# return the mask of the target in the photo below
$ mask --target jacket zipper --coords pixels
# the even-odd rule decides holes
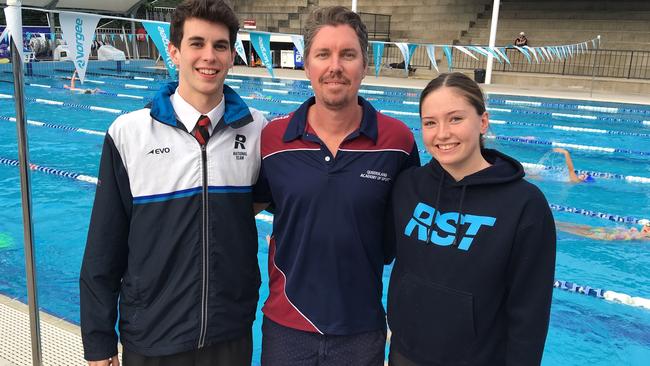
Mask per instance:
[[[203,226],[202,239],[202,284],[201,307],[201,323],[198,348],[202,348],[204,346],[207,330],[207,316],[208,294],[208,279],[209,281],[208,264],[209,257],[208,248],[208,190],[207,167],[207,160],[206,145],[201,145],[201,151],[203,178],[202,193],[202,222]]]

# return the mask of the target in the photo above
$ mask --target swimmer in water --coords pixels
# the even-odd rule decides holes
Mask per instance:
[[[576,174],[574,166],[569,152],[565,149],[555,147],[557,148],[553,148],[553,151],[564,155],[566,164],[568,171],[570,181],[574,183],[581,183],[583,182],[588,183],[596,181],[591,175],[587,174]]]
[[[89,89],[76,88],[75,86],[75,82],[77,71],[75,70],[72,75],[70,85],[65,85],[64,83],[64,88],[69,90],[72,92],[74,92],[82,94],[97,94],[102,92],[99,88]]]
[[[650,220],[644,219],[638,222],[642,225],[640,230],[635,227],[628,228],[624,227],[609,228],[601,227],[595,227],[587,225],[582,225],[556,221],[556,228],[561,231],[588,238],[597,240],[614,241],[650,241]]]

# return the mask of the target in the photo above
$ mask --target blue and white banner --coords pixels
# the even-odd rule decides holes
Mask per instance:
[[[505,60],[508,65],[510,65],[511,64],[509,58],[507,57],[505,48],[494,47],[494,53],[498,55],[497,59],[502,65],[503,61],[501,61],[501,59]]]
[[[244,61],[246,65],[248,65],[248,61],[245,52],[242,40],[241,39],[239,34],[237,34],[237,37],[234,46],[236,51],[240,58]]]
[[[0,35],[0,42],[2,42],[9,33],[9,29],[8,27],[3,30],[3,31]]]
[[[439,72],[440,72],[438,68],[437,63],[435,56],[435,46],[433,45],[427,45],[426,48],[428,56],[433,66],[439,74]]]
[[[6,29],[9,29],[8,33],[15,45],[20,55],[20,61],[24,60],[23,45],[22,20],[21,12],[21,8],[16,6],[7,6],[4,10],[7,25]]]
[[[63,39],[69,47],[74,65],[80,80],[82,84],[84,80],[92,45],[94,32],[101,17],[93,14],[77,13],[71,13],[61,12],[59,16]]]
[[[404,65],[405,71],[408,75],[408,65],[410,61],[410,56],[408,48],[408,44],[403,42],[396,42],[395,44],[403,55]]]
[[[407,75],[408,75],[408,71],[410,63],[411,57],[415,51],[418,45],[416,44],[409,44],[402,42],[397,42],[394,44],[398,47],[401,52],[403,56],[404,62],[404,68]]]
[[[302,58],[304,59],[304,39],[302,35],[290,35],[291,39],[295,47]]]
[[[443,46],[443,50],[446,56],[448,64],[448,70],[451,71],[453,70],[453,55],[450,46]]]
[[[539,65],[539,59],[537,55],[537,52],[532,48],[526,45],[526,46],[522,47],[524,48],[530,52],[534,57],[537,64],[538,63]]]
[[[455,48],[464,53],[468,55],[474,59],[477,60],[479,59],[472,53],[469,50],[462,46],[454,46]]]
[[[250,32],[250,39],[252,43],[255,50],[272,77],[274,77],[272,60],[271,56],[270,47],[270,33]]]
[[[373,58],[375,69],[375,76],[378,76],[379,74],[383,58],[383,56],[385,45],[383,42],[372,42],[373,52]]]
[[[467,49],[470,50],[474,51],[486,57],[489,57],[490,53],[481,47],[479,46],[466,46]]]
[[[170,23],[142,21],[141,22],[147,33],[151,38],[163,59],[169,74],[172,79],[176,79],[176,66],[172,60],[169,51],[169,47]]]
[[[529,63],[532,63],[532,59],[531,59],[530,55],[527,50],[526,50],[521,47],[517,46],[512,46],[521,52],[526,58]]]

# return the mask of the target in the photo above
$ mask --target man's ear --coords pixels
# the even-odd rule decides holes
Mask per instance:
[[[180,49],[178,48],[170,42],[168,45],[168,51],[171,59],[173,63],[177,66],[179,66],[180,62]]]

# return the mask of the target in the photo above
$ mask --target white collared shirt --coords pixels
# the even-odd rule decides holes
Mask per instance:
[[[180,96],[177,88],[174,94],[170,95],[170,100],[174,109],[176,117],[185,127],[188,132],[193,131],[197,123],[199,118],[202,114]],[[217,124],[224,114],[225,112],[225,96],[222,96],[221,102],[214,108],[206,114],[210,119],[210,125],[207,131],[211,134]]]

